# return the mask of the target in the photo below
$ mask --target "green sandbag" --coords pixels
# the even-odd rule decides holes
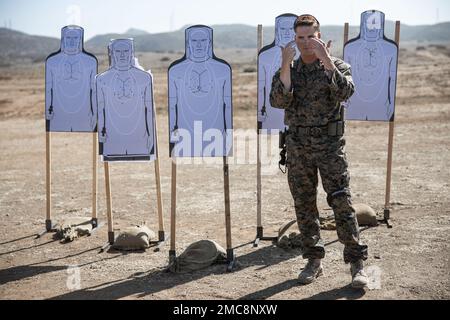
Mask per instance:
[[[154,231],[150,230],[147,226],[143,225],[136,225],[138,226],[133,226],[123,229],[115,240],[112,248],[117,250],[132,251],[145,250],[150,246],[150,242],[156,240],[156,235]]]
[[[214,241],[208,240],[201,240],[188,246],[188,247],[181,255],[177,257],[173,263],[169,266],[168,271],[175,273],[186,273],[195,271],[203,269],[208,267],[214,264],[221,263],[225,263],[227,255],[226,250]]]

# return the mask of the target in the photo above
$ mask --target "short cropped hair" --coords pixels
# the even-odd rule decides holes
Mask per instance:
[[[297,27],[306,26],[310,26],[314,27],[315,31],[320,32],[320,24],[318,20],[313,16],[309,14],[305,14],[303,15],[299,15],[294,24],[294,30],[298,29],[297,28]]]

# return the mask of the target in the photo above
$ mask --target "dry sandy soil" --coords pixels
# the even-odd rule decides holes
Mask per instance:
[[[148,251],[126,254],[115,252],[99,253],[99,248],[107,241],[107,229],[103,227],[89,238],[82,238],[67,244],[61,244],[49,233],[37,240],[34,235],[44,229],[45,209],[45,133],[43,116],[44,100],[43,63],[14,69],[4,68],[0,70],[0,260],[0,298],[5,299],[337,299],[450,299],[450,95],[448,89],[450,82],[450,50],[436,46],[417,51],[415,47],[401,50],[395,136],[392,189],[392,229],[381,226],[363,231],[360,237],[370,248],[367,266],[380,274],[380,288],[356,292],[348,286],[350,280],[349,267],[343,264],[341,246],[334,231],[321,231],[326,243],[325,275],[309,286],[298,286],[295,280],[304,263],[298,250],[284,251],[264,241],[257,249],[248,244],[255,238],[256,208],[256,170],[255,159],[244,165],[230,158],[232,234],[239,267],[232,273],[226,273],[223,264],[186,275],[176,275],[162,272],[168,261],[168,244],[159,252]],[[179,254],[188,244],[201,239],[213,239],[225,246],[222,169],[220,165],[180,165],[178,179],[177,250]],[[53,185],[52,194],[54,221],[78,215],[89,216],[91,211],[91,136],[53,134]],[[367,203],[381,213],[384,202],[388,127],[385,123],[355,123],[348,124],[347,145],[355,203]],[[111,170],[115,230],[146,220],[149,226],[157,231],[154,173],[152,164],[114,164]],[[256,73],[244,72],[245,68],[254,66],[253,52],[229,52],[221,54],[234,65],[234,127],[255,130]],[[170,164],[167,144],[166,71],[169,61],[161,61],[164,55],[151,54],[140,57],[144,66],[158,65],[160,69],[154,69],[160,145],[165,227],[169,231],[170,195]],[[293,202],[289,192],[285,174],[264,168],[271,174],[263,176],[263,217],[266,234],[274,235],[282,224],[294,218]],[[102,223],[106,218],[104,178],[103,165],[99,163],[98,212]],[[66,284],[73,271],[69,266],[78,266],[81,283],[78,289]],[[322,213],[329,214],[324,192],[320,187],[318,204]],[[256,147],[254,135],[250,142],[250,155]],[[106,68],[103,56],[100,70]],[[176,56],[167,55],[172,61]]]

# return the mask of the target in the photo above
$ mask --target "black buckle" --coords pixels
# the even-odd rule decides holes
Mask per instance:
[[[320,136],[322,132],[321,128],[317,127],[313,127],[311,128],[310,129],[310,134],[315,137],[319,137]]]

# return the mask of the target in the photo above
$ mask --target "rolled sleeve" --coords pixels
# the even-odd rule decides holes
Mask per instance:
[[[272,85],[270,95],[270,102],[272,107],[280,109],[284,109],[288,107],[292,103],[293,99],[293,91],[286,88],[280,78],[281,70],[278,70],[275,74],[272,81]]]
[[[329,77],[330,81],[330,86],[332,94],[338,102],[343,102],[348,100],[353,94],[355,89],[351,73],[351,67],[343,61],[338,60],[334,62],[336,67],[334,71],[330,73]]]

